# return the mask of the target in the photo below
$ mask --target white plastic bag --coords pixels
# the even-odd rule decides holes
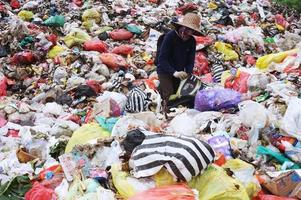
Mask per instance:
[[[198,130],[197,122],[195,121],[193,117],[189,116],[187,113],[183,113],[179,115],[178,115],[174,118],[171,121],[167,131],[168,131],[168,133],[180,135],[191,136],[195,136]]]
[[[293,98],[289,101],[288,106],[288,107],[284,116],[281,122],[281,124],[280,128],[288,135],[296,138],[299,140],[301,140],[301,99],[297,98]]]

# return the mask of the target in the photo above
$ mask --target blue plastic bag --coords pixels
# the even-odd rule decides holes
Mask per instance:
[[[226,89],[220,88],[222,89],[210,89],[200,90],[197,94],[195,100],[194,108],[197,110],[202,111],[218,111],[222,109],[226,109],[234,107],[238,105],[241,101],[241,94],[238,92],[230,89]]]
[[[95,118],[97,122],[98,122],[100,126],[111,133],[114,126],[118,120],[120,118],[111,117],[113,118],[108,118],[100,116],[96,116]]]

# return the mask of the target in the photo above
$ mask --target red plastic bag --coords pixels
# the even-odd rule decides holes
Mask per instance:
[[[291,66],[287,66],[284,70],[285,73],[290,74],[290,73],[297,74],[300,76],[301,74],[301,67]]]
[[[21,6],[19,1],[17,0],[11,0],[10,5],[13,9],[17,9],[21,7],[19,6]]]
[[[1,80],[0,81],[0,98],[2,96],[6,96],[7,94],[7,78],[5,77]]]
[[[102,53],[100,56],[100,58],[104,64],[105,64],[110,68],[116,71],[119,70],[120,67],[124,67],[127,68],[128,66],[128,65],[125,59],[121,56],[117,54],[109,53]]]
[[[57,40],[58,38],[55,34],[51,34],[47,36],[46,35],[46,39],[51,42],[52,42],[53,45],[56,45],[57,44]]]
[[[237,91],[241,93],[246,93],[248,90],[247,82],[250,75],[251,74],[249,74],[245,72],[240,72],[239,76],[237,77],[230,76],[225,82],[225,88],[229,88]]]
[[[211,73],[208,73],[206,74],[200,78],[202,82],[206,84],[213,83],[213,78]]]
[[[261,195],[259,195],[255,198],[252,199],[254,200],[298,200],[294,198],[281,197],[272,195],[259,194]]]
[[[173,185],[161,187],[153,188],[148,190],[144,192],[139,193],[133,197],[129,198],[129,200],[177,200],[195,200],[195,195],[191,188],[183,184],[179,184],[177,185]]]
[[[278,14],[276,15],[275,16],[275,23],[283,27],[283,28],[287,28],[289,25],[289,24],[285,19],[283,16],[284,15]]]
[[[119,47],[115,47],[112,51],[112,53],[123,55],[133,54],[133,47],[129,45],[120,45]]]
[[[203,75],[209,73],[209,66],[208,68],[209,63],[204,53],[202,52],[197,52],[195,58],[195,63],[193,71],[193,74],[197,76]]]
[[[31,64],[35,62],[36,60],[37,62],[37,57],[30,51],[22,51],[24,52],[15,53],[11,59],[11,62],[14,64]]]
[[[255,65],[256,63],[256,59],[251,55],[245,55],[244,58],[245,62],[250,65]]]
[[[176,13],[180,15],[184,15],[189,12],[191,12],[198,9],[198,5],[194,3],[188,3],[176,9]]]
[[[39,182],[35,182],[33,185],[33,186],[25,195],[25,200],[57,200],[54,190],[50,189],[49,189],[45,187],[41,184]]]
[[[72,0],[72,2],[76,5],[80,7],[83,5],[83,1],[81,0]]]
[[[128,40],[132,38],[133,37],[133,33],[132,33],[125,29],[118,29],[113,31],[109,34],[110,36],[113,40],[121,41],[119,40]]]
[[[100,83],[94,80],[88,80],[87,79],[86,84],[93,89],[96,93],[100,93],[102,90],[102,88],[100,84],[98,84]]]
[[[107,52],[107,46],[103,41],[97,40],[93,40],[89,41],[86,41],[83,46],[86,51],[97,51],[101,53]]]
[[[205,36],[197,36],[195,37],[196,43],[197,45],[201,45],[200,44],[207,46],[213,44],[214,41],[211,37],[207,36],[203,37]]]

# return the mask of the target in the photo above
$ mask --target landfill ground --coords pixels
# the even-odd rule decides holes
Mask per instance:
[[[0,200],[115,200],[120,199],[141,200],[301,200],[301,0],[99,0],[0,0]],[[201,36],[195,36],[196,50],[193,75],[181,81],[180,87],[170,99],[168,105],[162,104],[155,62],[158,38],[163,34],[175,28],[172,22],[182,22],[184,14],[195,12],[201,19]],[[140,93],[138,107],[132,106],[135,91]]]

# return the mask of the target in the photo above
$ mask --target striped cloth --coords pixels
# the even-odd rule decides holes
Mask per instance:
[[[146,94],[143,90],[138,87],[134,87],[129,93],[125,108],[126,111],[131,113],[135,113],[145,111],[148,109],[148,104],[149,106],[150,101]]]
[[[224,70],[223,66],[214,64],[211,69],[213,74],[214,82],[219,83],[221,82],[221,78],[222,74],[224,71]]]
[[[130,167],[133,169],[133,173],[136,178],[145,177],[151,176],[155,174],[164,166],[172,176],[181,180],[185,181],[189,181],[192,177],[197,175],[203,172],[203,171],[209,164],[213,162],[215,154],[213,150],[210,145],[198,139],[184,136],[176,136],[157,134],[146,131],[142,131],[146,136],[142,144],[136,147],[132,153],[129,163]]]

